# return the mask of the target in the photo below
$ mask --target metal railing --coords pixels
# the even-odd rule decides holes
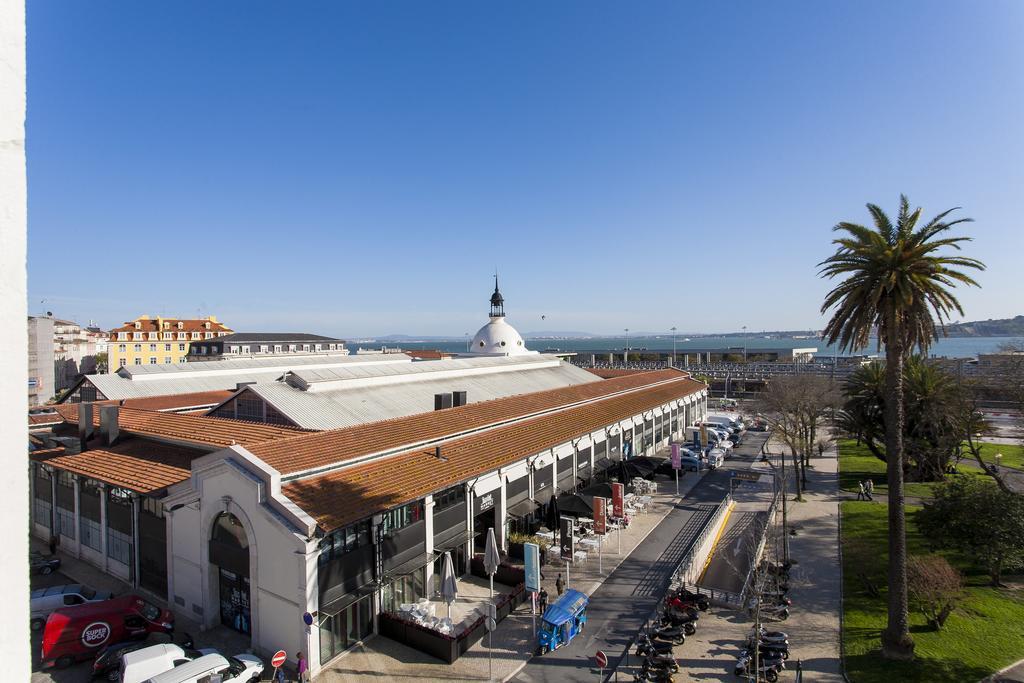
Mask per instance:
[[[733,502],[731,492],[719,504],[706,525],[697,537],[687,553],[682,559],[673,573],[672,585],[684,585],[688,583],[694,583],[698,577],[691,577],[694,569],[694,561],[697,555],[702,549],[711,534],[716,531],[723,518],[731,508]],[[705,564],[701,561],[698,572],[702,572]]]

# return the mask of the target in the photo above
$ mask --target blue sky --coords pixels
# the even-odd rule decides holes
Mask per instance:
[[[867,221],[866,201],[894,210],[900,191],[931,214],[955,205],[975,219],[970,254],[988,263],[979,291],[962,291],[967,320],[1021,314],[1024,193],[1024,4],[1017,2],[550,3],[346,2],[77,2],[35,1],[28,5],[29,308],[112,326],[143,313],[185,316],[214,313],[237,330],[318,332],[350,336],[396,333],[461,335],[484,322],[493,271],[499,268],[510,321],[520,329],[724,331],[816,327],[825,284],[814,265],[831,253],[831,227],[839,220]]]

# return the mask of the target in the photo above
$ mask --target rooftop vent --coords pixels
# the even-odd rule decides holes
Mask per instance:
[[[434,399],[434,410],[440,410],[453,407],[453,397],[451,393],[442,393],[440,394],[435,394]]]

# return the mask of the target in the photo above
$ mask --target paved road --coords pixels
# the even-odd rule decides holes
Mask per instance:
[[[667,588],[673,571],[700,533],[715,507],[725,496],[729,489],[729,469],[748,469],[765,439],[764,434],[748,433],[748,439],[726,463],[725,468],[706,474],[700,482],[605,581],[591,597],[586,630],[568,645],[546,655],[533,657],[514,680],[534,682],[562,682],[568,680],[593,680],[598,673],[593,658],[598,649],[609,655],[609,673],[619,663],[628,644],[657,605]]]

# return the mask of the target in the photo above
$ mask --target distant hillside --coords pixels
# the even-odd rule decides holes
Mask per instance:
[[[534,331],[532,332],[526,332],[521,335],[526,339],[572,339],[591,338],[598,336],[588,332],[572,331]]]
[[[947,325],[946,332],[949,337],[986,337],[1009,336],[1024,336],[1024,314],[1008,319],[992,319],[984,321],[964,322]]]

